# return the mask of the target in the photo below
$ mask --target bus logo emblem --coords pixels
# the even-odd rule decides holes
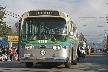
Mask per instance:
[[[45,50],[41,50],[40,53],[41,55],[45,55],[46,53],[46,51]]]

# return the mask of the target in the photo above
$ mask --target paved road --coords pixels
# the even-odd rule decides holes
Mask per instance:
[[[59,67],[55,68],[51,68],[50,70],[47,66],[48,65],[38,65],[34,64],[33,68],[26,68],[24,63],[20,63],[16,61],[12,62],[0,62],[0,72],[108,72],[108,55],[105,54],[101,52],[97,52],[99,53],[94,53],[91,55],[85,56],[87,57],[83,59],[81,58],[79,63],[78,61],[78,65],[72,65],[71,68],[67,69],[66,67],[65,69],[63,65]]]

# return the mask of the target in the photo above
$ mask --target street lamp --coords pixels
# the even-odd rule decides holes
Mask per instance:
[[[85,26],[87,25],[82,25]]]
[[[11,35],[11,26],[9,26],[9,35]]]
[[[107,22],[105,23],[108,23],[108,15],[107,13],[106,18]]]

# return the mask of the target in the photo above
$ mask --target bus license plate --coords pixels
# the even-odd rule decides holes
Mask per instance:
[[[24,57],[30,57],[30,54],[24,54]]]

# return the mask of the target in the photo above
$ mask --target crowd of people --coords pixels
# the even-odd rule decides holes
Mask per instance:
[[[14,47],[8,48],[10,47],[6,47],[4,48],[0,48],[0,60],[3,61],[11,61],[19,59],[18,58],[18,49]]]

